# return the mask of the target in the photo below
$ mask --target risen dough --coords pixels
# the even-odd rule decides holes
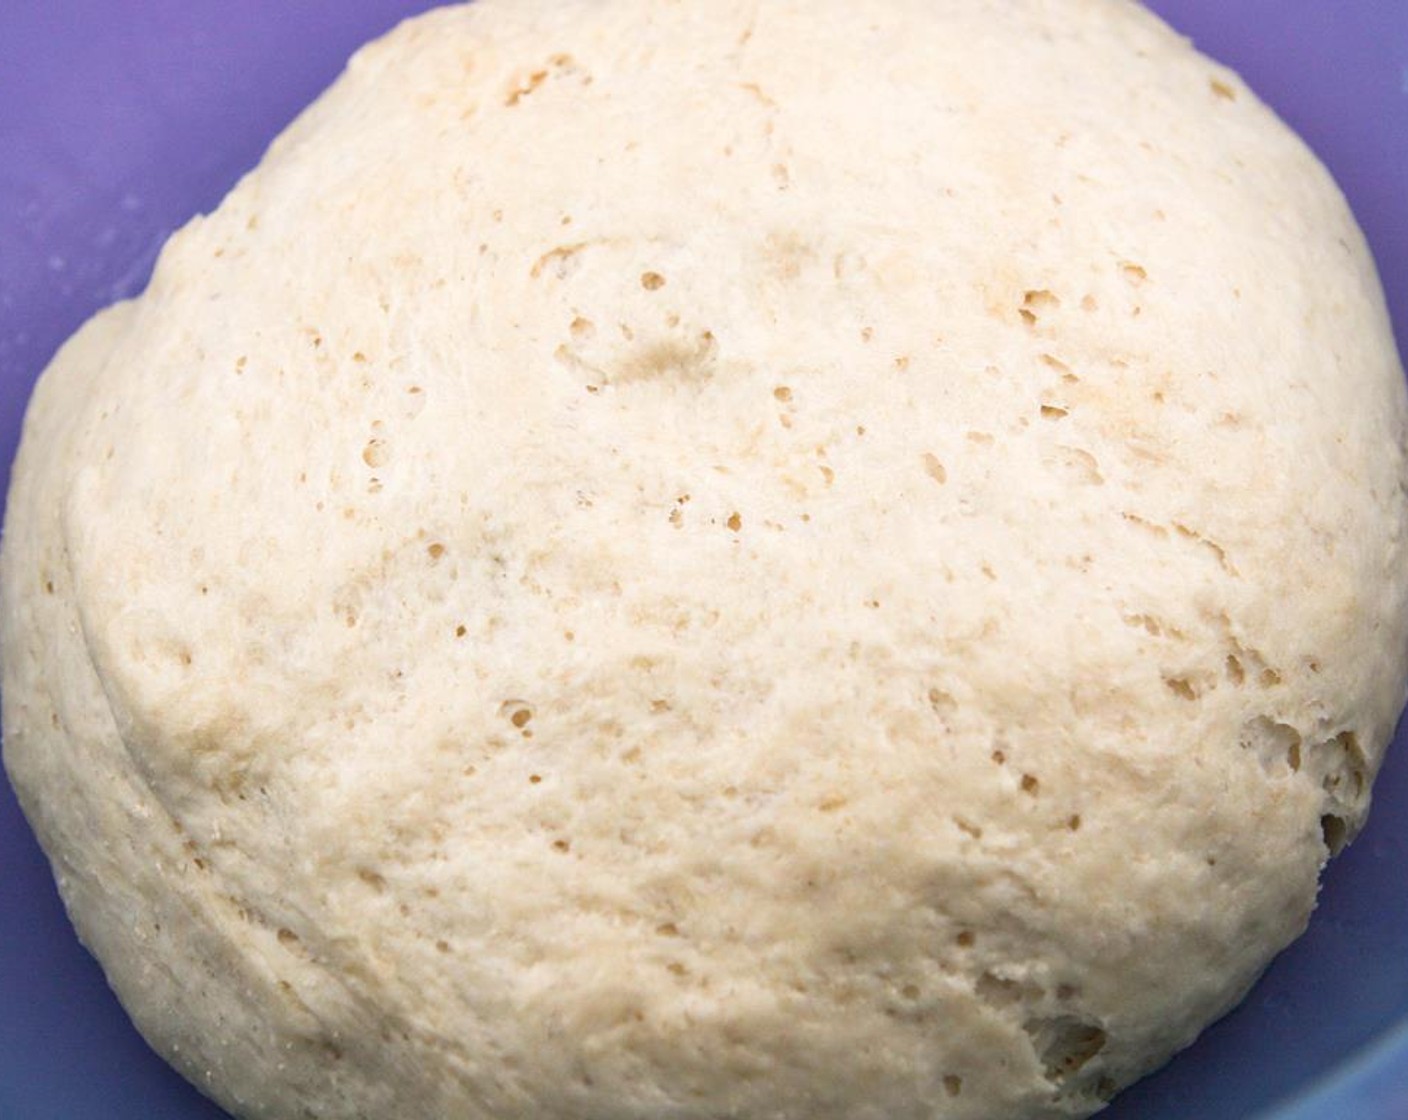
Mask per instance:
[[[1134,5],[1112,0],[709,0],[486,0],[419,19],[365,50],[218,209],[171,239],[145,296],[97,317],[60,353],[35,394],[11,498],[3,555],[5,759],[83,935],[152,1044],[237,1115],[260,1118],[1025,1120],[1087,1114],[1220,1016],[1307,921],[1326,854],[1357,829],[1405,687],[1405,390],[1368,253],[1331,179],[1244,86]]]

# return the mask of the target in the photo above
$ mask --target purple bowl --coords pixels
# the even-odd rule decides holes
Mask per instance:
[[[411,0],[152,0],[136,5],[97,0],[10,0],[0,8],[0,470],[8,471],[29,389],[57,346],[98,307],[141,290],[164,237],[196,213],[210,209],[293,115],[331,81],[355,46],[430,4]],[[1370,827],[1332,869],[1308,935],[1279,958],[1245,1004],[1164,1071],[1126,1093],[1105,1115],[1116,1120],[1408,1120],[1408,746],[1403,732],[1379,783]],[[1244,76],[1316,149],[1343,186],[1376,253],[1402,348],[1408,340],[1408,0],[1151,0],[1150,6]],[[0,785],[0,1117],[18,1120],[214,1120],[225,1115],[155,1057],[132,1028],[68,924],[46,865],[6,784]]]

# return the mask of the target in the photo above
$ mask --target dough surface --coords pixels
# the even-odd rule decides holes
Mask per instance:
[[[4,758],[80,932],[155,1048],[237,1116],[262,1120],[907,1120],[1041,1120],[1089,1114],[1227,1010],[1308,920],[1324,861],[1360,828],[1408,672],[1405,387],[1369,253],[1330,176],[1244,85],[1135,5],[1117,0],[708,0],[483,0],[416,19],[363,51],[217,210],[173,236],[143,297],[100,314],[61,351],[35,391],[10,499],[3,549]]]

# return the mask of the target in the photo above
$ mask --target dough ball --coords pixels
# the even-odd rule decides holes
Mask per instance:
[[[32,401],[3,540],[5,759],[81,933],[151,1043],[237,1116],[262,1120],[708,1120],[1033,1120],[1088,1115],[1223,1014],[1307,922],[1325,860],[1358,830],[1404,692],[1408,581],[1404,384],[1369,255],[1340,195],[1313,157],[1241,84],[1136,5],[1115,0],[709,0],[486,0],[416,19],[366,50],[219,207],[172,238],[143,297],[97,316],[55,359]]]

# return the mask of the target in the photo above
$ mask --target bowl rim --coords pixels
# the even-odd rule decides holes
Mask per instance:
[[[1338,1064],[1287,1099],[1258,1114],[1256,1120],[1383,1120],[1402,1120],[1408,1112],[1408,1018],[1401,1018]]]

